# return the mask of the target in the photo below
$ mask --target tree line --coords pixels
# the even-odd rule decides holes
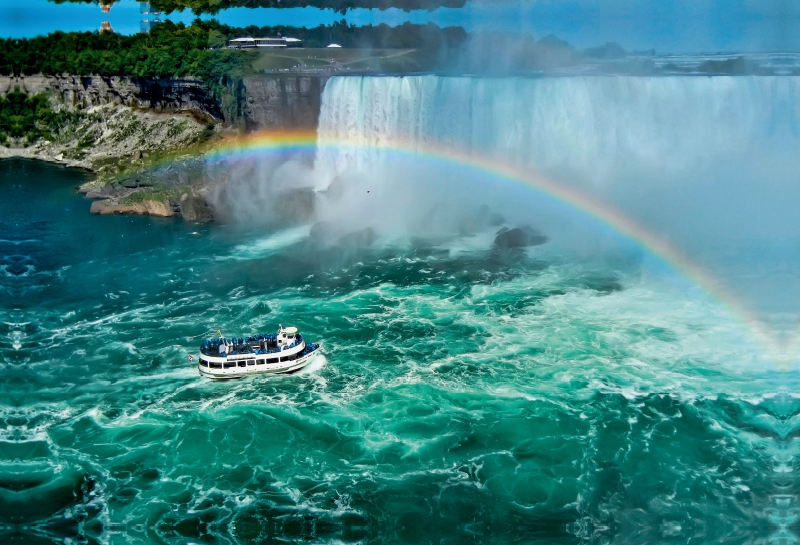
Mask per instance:
[[[228,76],[240,76],[248,73],[257,52],[227,50],[227,39],[243,35],[262,36],[289,35],[303,39],[305,47],[323,47],[333,42],[349,47],[410,48],[454,48],[465,39],[466,33],[459,27],[441,29],[434,25],[371,26],[363,27],[350,26],[343,22],[309,29],[286,27],[257,27],[237,28],[197,19],[190,26],[166,21],[148,32],[128,36],[105,32],[56,32],[46,36],[22,39],[0,39],[0,75],[22,76],[36,74],[53,75],[62,74],[143,77],[198,77],[210,82]]]

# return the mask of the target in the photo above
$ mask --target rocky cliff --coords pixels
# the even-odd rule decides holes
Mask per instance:
[[[116,104],[158,112],[192,112],[210,117],[209,121],[224,119],[226,126],[243,128],[248,131],[274,129],[315,129],[319,116],[322,92],[328,76],[286,75],[251,76],[229,82],[223,97],[217,97],[201,81],[193,79],[138,78],[88,76],[50,76],[0,77],[0,96],[16,87],[29,94],[47,93],[57,102],[71,109],[81,109],[111,104]]]
[[[183,161],[174,161],[176,156],[198,146],[213,145],[213,139],[228,128],[250,131],[276,129],[316,129],[321,107],[321,96],[328,77],[288,75],[250,76],[228,83],[220,99],[200,81],[188,79],[183,80],[86,76],[31,76],[20,78],[0,77],[0,96],[16,88],[29,94],[47,94],[54,109],[77,112],[69,123],[58,128],[48,140],[42,139],[28,145],[22,140],[0,149],[0,158],[24,157],[84,168],[99,175],[82,189],[89,197],[97,200],[92,207],[93,214],[135,213],[165,216],[180,215],[190,221],[207,221],[215,215],[204,198],[213,180],[201,173],[189,177]],[[171,166],[165,169],[151,169],[165,157],[169,157]]]
[[[162,112],[192,111],[218,119],[223,119],[220,103],[207,89],[201,81],[192,79],[128,78],[118,77],[79,76],[28,76],[19,78],[9,77],[0,77],[0,95],[17,88],[29,94],[47,93],[56,101],[70,108],[83,109],[99,105],[116,104]]]
[[[327,81],[328,76],[304,76],[287,74],[278,76],[271,75],[245,77],[230,86],[229,91],[236,105],[226,113],[226,122],[230,125],[238,122],[243,123],[243,128],[249,131],[273,129],[316,129],[320,112],[322,92]]]

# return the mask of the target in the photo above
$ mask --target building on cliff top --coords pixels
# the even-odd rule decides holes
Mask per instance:
[[[241,37],[228,40],[228,48],[233,49],[273,48],[301,48],[303,43],[301,39],[286,37],[263,37],[259,38],[245,37]]]

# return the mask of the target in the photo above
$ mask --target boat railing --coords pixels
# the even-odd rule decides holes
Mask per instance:
[[[201,345],[200,350],[202,354],[210,356],[220,356],[219,349],[220,346],[226,346],[225,355],[255,354],[258,355],[278,353],[298,346],[303,342],[302,335],[296,335],[294,343],[283,347],[267,348],[263,348],[250,346],[250,343],[277,342],[277,335],[271,334],[269,335],[259,335],[255,337],[251,337],[234,339],[227,339],[223,338],[206,340]]]

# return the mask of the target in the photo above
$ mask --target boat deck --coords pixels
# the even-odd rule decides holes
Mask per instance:
[[[301,335],[297,333],[293,344],[284,346],[282,350],[278,347],[276,334],[267,334],[252,337],[227,339],[222,338],[218,339],[210,339],[203,342],[200,350],[203,355],[210,356],[224,357],[224,355],[219,353],[219,346],[224,343],[227,343],[227,356],[252,354],[257,355],[275,354],[295,347],[301,345],[304,341]]]

